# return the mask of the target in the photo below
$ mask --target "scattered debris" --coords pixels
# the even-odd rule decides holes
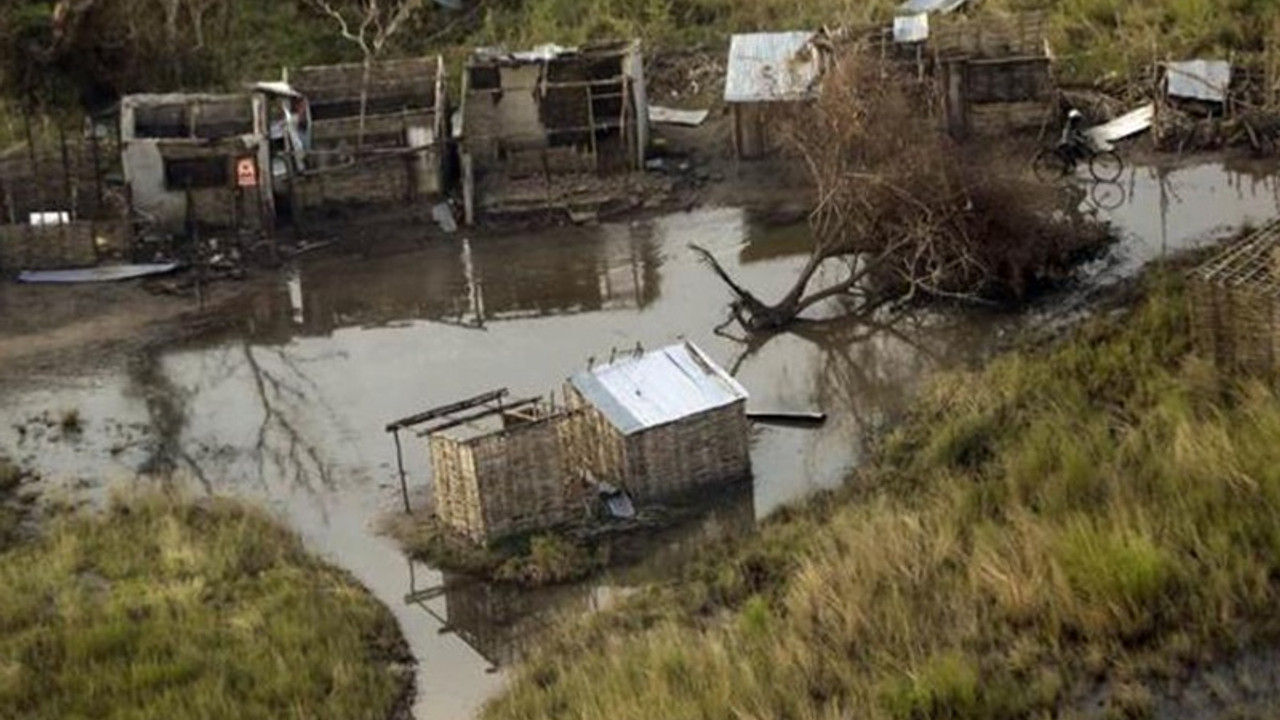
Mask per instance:
[[[1192,60],[1166,64],[1166,91],[1169,97],[1188,99],[1221,104],[1227,101],[1232,75],[1231,65],[1228,61],[1212,60]]]
[[[65,270],[27,271],[20,273],[18,280],[25,283],[77,283],[110,282],[173,272],[180,266],[176,263],[153,263],[143,264],[121,265]]]
[[[649,121],[656,124],[669,124],[693,127],[699,126],[707,119],[710,111],[705,109],[697,110],[692,110],[673,108],[655,105],[649,105]]]
[[[1136,109],[1109,122],[1089,129],[1084,132],[1099,149],[1110,149],[1114,143],[1150,129],[1154,121],[1155,115],[1155,104],[1151,103]]]
[[[929,36],[929,24],[927,12],[907,15],[899,15],[894,17],[893,26],[893,40],[898,43],[918,43],[926,41]]]
[[[827,420],[827,413],[818,411],[797,412],[767,411],[769,412],[747,411],[747,418],[756,422],[777,424],[822,425]]]

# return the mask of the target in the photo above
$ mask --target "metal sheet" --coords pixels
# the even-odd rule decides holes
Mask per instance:
[[[1190,99],[1221,103],[1226,101],[1231,79],[1231,64],[1226,61],[1202,60],[1168,63],[1166,77],[1167,92],[1169,96]]]
[[[632,355],[572,376],[570,382],[584,398],[601,412],[622,434],[630,434],[672,422],[746,399],[747,393],[744,388],[690,342],[671,346],[636,356]]]
[[[650,105],[648,113],[650,122],[657,124],[670,124],[694,127],[701,125],[709,115],[709,110],[687,110],[654,105]]]
[[[909,43],[922,42],[928,39],[929,33],[928,15],[924,12],[912,15],[895,16],[893,26],[893,38],[896,43]]]
[[[121,265],[66,270],[26,271],[19,274],[18,281],[26,283],[83,283],[116,281],[171,272],[179,268],[177,263]]]
[[[731,103],[807,100],[815,95],[820,72],[818,51],[809,44],[815,33],[806,31],[793,32],[741,34],[732,36],[725,85],[725,101]]]
[[[1142,132],[1150,128],[1154,121],[1155,111],[1155,104],[1148,104],[1106,123],[1089,129],[1085,131],[1086,136],[1098,147],[1104,149],[1109,149],[1112,143]]]
[[[949,13],[965,5],[970,0],[908,0],[897,8],[897,15],[911,15],[925,13]]]

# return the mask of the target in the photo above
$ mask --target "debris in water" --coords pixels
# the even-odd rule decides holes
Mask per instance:
[[[765,423],[810,425],[817,426],[825,423],[827,416],[826,412],[816,411],[786,412],[779,411],[763,412],[754,412],[748,411],[747,418],[756,422]]]
[[[176,263],[149,263],[63,270],[25,271],[19,274],[17,281],[27,283],[84,283],[117,281],[172,272],[180,266]]]
[[[654,105],[649,105],[649,120],[655,124],[669,124],[696,127],[701,125],[709,115],[709,110],[705,109],[697,110],[680,109]]]

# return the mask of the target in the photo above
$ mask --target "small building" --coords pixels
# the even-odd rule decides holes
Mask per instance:
[[[934,74],[943,98],[947,131],[954,137],[998,137],[1010,133],[1033,131],[1039,132],[1059,122],[1058,95],[1047,44],[1049,21],[1044,12],[1026,12],[1007,14],[976,12],[970,15],[955,13],[936,18],[931,27],[927,47],[934,60]]]
[[[1192,270],[1189,275],[1192,338],[1198,351],[1212,360],[1221,369],[1228,372],[1241,372],[1274,378],[1280,370],[1280,223],[1275,223],[1241,240],[1232,243]]]
[[[201,227],[254,230],[270,229],[275,212],[270,172],[264,172],[270,163],[265,106],[261,97],[251,94],[221,95],[191,94],[131,95],[122,98],[120,109],[120,153],[134,223],[144,227],[175,234]]]
[[[275,163],[277,173],[291,176],[288,182],[295,213],[323,207],[413,203],[437,197],[445,191],[448,179],[449,112],[443,60],[438,56],[374,62],[366,69],[363,63],[303,67],[287,71],[284,83],[259,83],[259,91],[277,96],[277,105],[272,107],[272,139],[278,156],[289,161]]]
[[[732,139],[734,154],[739,159],[760,158],[778,148],[778,140],[773,125],[779,120],[779,107],[809,102],[817,98],[821,79],[829,60],[821,45],[815,42],[818,33],[804,31],[789,32],[737,34],[732,37],[729,52],[724,97],[732,116]]]
[[[747,479],[750,475],[749,424],[745,410],[747,391],[692,343],[687,342],[636,355],[631,355],[574,375],[565,390],[567,407],[582,416],[574,421],[574,445],[582,454],[577,463],[589,468],[595,479],[623,489],[640,503],[687,493],[715,484]]]
[[[589,517],[601,499],[616,497],[620,490],[638,502],[652,502],[684,495],[712,485],[746,479],[750,476],[749,427],[745,412],[746,390],[690,342],[646,353],[634,353],[573,376],[565,386],[565,403],[560,407],[539,397],[509,402],[504,388],[388,423],[400,453],[399,432],[415,426],[427,440],[433,477],[434,514],[448,529],[484,545],[506,536],[549,528]]]
[[[643,168],[649,137],[644,64],[639,41],[590,44],[575,48],[545,46],[523,53],[491,48],[475,50],[464,69],[458,137],[466,223],[473,224],[480,216],[563,210],[593,210],[619,199],[626,187],[612,181]]]

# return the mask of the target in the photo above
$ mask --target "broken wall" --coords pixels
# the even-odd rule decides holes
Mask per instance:
[[[448,169],[446,148],[449,136],[449,120],[443,60],[437,56],[372,63],[367,71],[362,63],[298,68],[288,73],[289,84],[307,98],[311,120],[311,148],[306,152],[307,167],[295,181],[302,196],[298,206],[305,209],[327,204],[379,204],[411,201],[415,198],[439,195],[445,191]],[[364,117],[361,121],[362,94],[364,99]]]
[[[575,195],[590,194],[590,177],[625,173],[642,168],[648,140],[647,103],[643,72],[643,60],[638,43],[613,43],[548,55],[477,53],[464,72],[462,146],[464,200],[468,222],[472,222],[479,211],[500,211],[504,207],[525,211],[525,205],[555,207],[575,204]],[[557,177],[580,177],[580,183],[557,183]],[[598,198],[578,198],[588,204],[598,202]]]
[[[269,149],[266,137],[264,100],[258,96],[242,96],[176,95],[124,97],[121,108],[121,159],[135,221],[166,232],[180,232],[190,225],[257,230],[269,227],[274,211],[269,169]],[[253,172],[242,176],[241,171],[246,164]]]

